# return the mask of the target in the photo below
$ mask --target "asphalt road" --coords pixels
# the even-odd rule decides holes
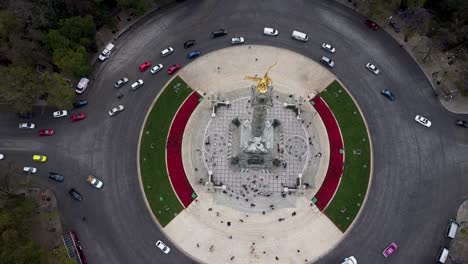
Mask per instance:
[[[88,117],[82,121],[72,124],[68,118],[52,119],[51,109],[37,109],[34,121],[39,128],[32,131],[20,131],[17,127],[20,120],[11,113],[4,111],[0,117],[0,151],[20,166],[32,165],[31,154],[44,153],[49,157],[48,163],[37,165],[39,172],[32,177],[34,181],[55,191],[63,216],[64,228],[77,230],[89,263],[194,263],[173,245],[170,255],[165,255],[153,245],[159,238],[167,242],[158,225],[153,222],[144,204],[137,177],[137,163],[136,158],[138,138],[144,117],[152,101],[169,78],[165,71],[172,64],[179,63],[183,66],[189,63],[182,43],[190,38],[199,41],[193,49],[199,49],[204,54],[230,45],[229,38],[235,35],[245,36],[246,44],[262,44],[286,48],[303,54],[317,61],[327,53],[320,48],[321,42],[328,42],[338,49],[332,57],[337,66],[332,70],[348,88],[359,105],[368,124],[373,148],[373,175],[366,203],[359,217],[342,242],[328,254],[319,259],[317,263],[339,263],[342,258],[353,255],[362,263],[433,263],[441,245],[447,243],[444,236],[447,219],[455,216],[457,208],[468,195],[468,160],[464,155],[468,150],[468,131],[454,126],[454,120],[464,116],[457,116],[446,111],[434,96],[431,86],[418,66],[404,50],[383,30],[374,31],[365,26],[363,17],[333,1],[322,0],[268,1],[191,0],[156,12],[150,17],[144,19],[118,40],[116,51],[109,60],[97,66],[91,85],[81,98],[87,98],[89,105],[72,113],[85,112]],[[140,78],[145,81],[144,86],[135,92],[130,91],[129,84],[117,91],[112,84],[124,75],[132,81]],[[147,60],[165,64],[165,70],[153,76],[149,71],[142,73],[138,71],[138,65]],[[397,253],[386,260],[380,253],[391,241],[400,245]],[[102,190],[94,189],[85,182],[87,174],[93,174],[105,183]],[[310,41],[304,43],[292,40],[289,35],[294,29],[307,33]],[[48,170],[65,174],[65,183],[53,183],[47,179]],[[73,186],[85,196],[82,202],[73,201],[66,193]],[[431,128],[420,126],[413,119],[417,113],[430,119],[433,124]],[[264,26],[276,27],[280,32],[279,37],[267,37],[262,34]],[[366,62],[374,62],[383,72],[376,77],[365,69]],[[390,102],[379,94],[384,87],[392,90],[397,98],[396,102]],[[229,35],[216,39],[210,39],[210,32],[219,28],[227,28]],[[52,128],[57,132],[53,137],[37,137],[37,129]],[[110,118],[106,111],[119,104],[124,104],[125,111]],[[163,59],[158,53],[167,46],[175,47],[175,53]],[[115,97],[120,91],[126,95],[120,100]]]

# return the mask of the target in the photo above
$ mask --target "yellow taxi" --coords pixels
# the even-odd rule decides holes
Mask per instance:
[[[33,155],[33,161],[39,162],[43,162],[42,163],[47,161],[47,156],[43,155],[35,154],[37,155]]]

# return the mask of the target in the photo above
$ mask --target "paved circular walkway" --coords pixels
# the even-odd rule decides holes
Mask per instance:
[[[313,260],[331,249],[343,236],[340,230],[323,214],[310,201],[322,183],[328,167],[329,153],[329,144],[325,126],[313,107],[308,103],[304,104],[303,123],[296,119],[298,130],[303,138],[312,137],[314,144],[305,152],[313,170],[307,172],[311,186],[304,195],[272,196],[264,197],[259,206],[251,207],[252,200],[245,202],[243,197],[238,200],[233,193],[219,191],[209,192],[205,186],[199,183],[200,178],[206,179],[207,169],[214,169],[207,158],[214,151],[224,151],[216,148],[216,132],[222,125],[212,123],[221,122],[224,114],[220,108],[216,118],[211,118],[211,104],[209,98],[223,96],[233,99],[232,106],[241,105],[249,96],[251,82],[244,80],[244,76],[263,75],[270,65],[278,62],[277,66],[271,70],[269,74],[273,81],[277,104],[291,95],[306,98],[311,94],[319,92],[334,80],[334,76],[319,64],[296,53],[287,50],[265,46],[239,46],[220,50],[199,58],[182,70],[179,75],[192,87],[206,98],[193,113],[185,129],[182,145],[183,160],[185,173],[199,197],[164,228],[166,234],[183,250],[199,260],[208,263],[232,262],[237,263],[299,263]],[[210,148],[204,148],[207,135],[211,136]],[[291,136],[287,140],[292,147],[295,138]],[[320,158],[311,154],[321,152]],[[269,207],[269,201],[274,207]],[[215,171],[219,175],[223,172]]]

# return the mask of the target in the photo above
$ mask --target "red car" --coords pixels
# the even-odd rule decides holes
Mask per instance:
[[[369,19],[366,19],[365,22],[366,25],[374,30],[376,30],[380,28],[379,25],[376,24],[376,23]]]
[[[41,130],[38,132],[39,136],[52,136],[54,134],[54,130],[52,129],[44,129],[46,130]]]
[[[168,72],[169,76],[170,75],[177,71],[180,67],[180,66],[179,64],[175,64],[173,65],[169,68],[167,72]]]
[[[71,117],[71,121],[74,122],[82,120],[86,118],[86,115],[83,113],[79,113],[81,114],[73,115]]]
[[[139,70],[142,72],[143,72],[149,68],[150,66],[151,68],[151,62],[149,61],[147,61],[143,63],[139,66]]]

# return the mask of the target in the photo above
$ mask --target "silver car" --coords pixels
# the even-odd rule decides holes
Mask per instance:
[[[373,64],[371,63],[367,63],[366,66],[367,69],[376,75],[378,75],[380,72],[378,68]]]
[[[115,107],[110,110],[109,113],[110,116],[113,116],[119,113],[124,110],[124,106],[123,105],[119,105]]]
[[[426,127],[430,127],[431,125],[431,121],[422,116],[418,115],[415,116],[415,121],[422,125]]]
[[[35,124],[33,123],[20,123],[19,126],[20,129],[33,129],[35,128]]]
[[[142,79],[140,79],[138,80],[131,85],[131,89],[134,90],[135,90],[141,87],[144,83]]]
[[[156,243],[156,246],[162,251],[166,254],[168,254],[170,252],[170,248],[166,245],[160,240],[159,239]]]
[[[58,118],[67,116],[68,113],[67,110],[59,110],[61,111],[57,111],[53,112],[53,116],[54,118]]]
[[[231,44],[240,44],[244,43],[244,38],[242,37],[235,37],[231,39]]]
[[[333,68],[335,65],[334,61],[327,57],[323,56],[321,59],[321,62],[331,68]]]
[[[30,172],[31,174],[35,174],[37,172],[37,168],[33,167],[29,167],[27,166],[23,168],[23,172]]]
[[[130,80],[126,77],[122,77],[124,78],[120,79],[116,82],[115,82],[114,86],[115,88],[119,88],[128,82]]]
[[[157,64],[159,65],[156,65],[150,70],[152,74],[154,74],[158,72],[163,69],[163,65],[161,64]]]
[[[164,57],[165,57],[173,53],[174,51],[175,50],[171,47],[169,47],[161,51],[161,55]]]
[[[335,48],[329,44],[325,43],[323,43],[322,46],[322,48],[330,52],[331,53],[335,53]]]

